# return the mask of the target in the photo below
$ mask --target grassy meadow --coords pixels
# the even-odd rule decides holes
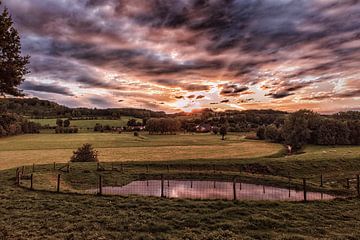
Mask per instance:
[[[304,239],[360,239],[360,201],[356,199],[341,199],[329,201],[303,203],[299,202],[230,201],[210,200],[165,199],[152,197],[129,197],[99,196],[68,193],[56,193],[48,191],[31,191],[25,188],[19,188],[14,185],[14,170],[1,170],[0,180],[0,239],[173,239],[202,240],[235,239]],[[73,176],[81,181],[85,169],[94,169],[95,164],[75,164],[69,174],[62,173],[63,177],[62,187],[66,188],[76,183],[70,181]],[[55,171],[54,179],[45,177],[40,181],[38,177],[43,173],[44,169],[51,169],[51,165],[38,167],[35,173],[37,177],[34,183],[36,189],[43,184],[47,186],[51,184],[55,186]],[[117,175],[122,179],[128,179],[137,171],[141,171],[140,166],[135,165],[129,170]],[[292,167],[285,164],[284,168]],[[27,173],[32,168],[26,168]],[[91,178],[84,179],[91,182]],[[319,171],[313,168],[314,173]]]
[[[94,128],[97,122],[98,123],[104,126],[108,125],[112,127],[121,127],[126,126],[129,119],[135,119],[139,121],[141,121],[141,119],[126,116],[122,116],[120,119],[116,120],[103,119],[87,120],[71,120],[71,124],[70,126],[76,127],[84,129],[89,128]],[[56,125],[56,118],[51,118],[47,119],[29,119],[29,122],[30,121],[41,124],[42,126],[46,126],[47,125],[51,127],[55,127]],[[63,118],[64,121],[67,118]]]
[[[70,158],[74,150],[85,143],[93,144],[94,148],[99,151],[99,159],[102,161],[169,161],[174,160],[215,159],[231,159],[257,157],[261,157],[276,154],[283,149],[281,145],[266,142],[245,140],[243,134],[234,134],[228,135],[226,141],[222,141],[220,137],[210,134],[198,134],[194,135],[190,134],[168,135],[164,136],[141,133],[140,137],[136,137],[131,133],[90,133],[68,134],[53,134],[46,134],[24,135],[0,139],[0,169],[7,169],[21,165],[40,164],[58,162],[67,162]]]

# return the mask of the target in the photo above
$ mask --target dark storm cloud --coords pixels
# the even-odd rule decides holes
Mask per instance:
[[[303,100],[315,100],[320,101],[330,99],[332,98],[337,99],[360,97],[360,89],[355,89],[357,90],[348,90],[343,92],[337,93],[331,93],[317,94],[319,95],[303,98]]]
[[[47,84],[36,82],[25,81],[21,86],[21,90],[22,89],[26,91],[31,91],[49,93],[53,93],[68,96],[74,96],[74,95],[70,90],[69,88],[63,87],[56,84]]]
[[[181,81],[173,79],[154,79],[156,80],[151,81],[160,85],[173,88],[177,87],[190,92],[195,91],[207,91],[211,88],[210,87],[209,85],[198,84],[194,84],[184,83]]]
[[[271,93],[266,96],[271,96],[272,98],[277,99],[285,98],[294,94],[295,93],[287,92],[289,91],[285,91],[283,92]]]
[[[221,95],[226,96],[237,96],[241,93],[249,89],[247,86],[241,86],[234,84],[223,84],[225,85],[221,85],[222,89],[220,93]]]

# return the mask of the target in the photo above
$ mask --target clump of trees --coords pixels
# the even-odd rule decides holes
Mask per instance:
[[[64,120],[60,119],[57,119],[56,121],[56,125],[57,125],[55,129],[55,133],[57,134],[62,133],[78,133],[78,131],[79,131],[77,127],[70,127],[70,123],[71,124],[69,119]]]
[[[4,114],[0,115],[0,137],[13,136],[13,135],[24,134],[40,133],[40,128],[41,128],[40,124],[39,124],[32,122],[27,121],[26,119],[19,116],[15,114]]]
[[[356,145],[360,145],[360,120],[353,120],[357,115],[353,113],[349,114],[352,118],[338,117],[339,116],[347,116],[347,114],[341,114],[330,116],[321,116],[320,114],[307,110],[301,110],[290,114],[286,117],[283,125],[276,126],[275,124],[259,127],[257,131],[257,137],[260,139],[265,139],[280,143],[284,143],[292,147],[292,149],[297,150],[301,149],[306,144],[329,145],[346,145],[351,144]]]
[[[85,144],[72,153],[74,154],[73,155],[70,160],[72,162],[98,162],[98,152],[95,150],[93,148],[91,144]]]
[[[174,118],[151,118],[146,121],[146,128],[149,132],[149,134],[176,134],[177,131],[180,131],[181,127],[181,125],[180,121]]]

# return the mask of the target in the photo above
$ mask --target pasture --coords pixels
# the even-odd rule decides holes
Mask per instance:
[[[245,140],[243,134],[234,134],[228,135],[226,141],[222,141],[219,136],[211,134],[202,134],[156,135],[149,135],[143,132],[139,137],[135,137],[132,133],[80,133],[78,134],[46,134],[24,135],[0,139],[0,169],[6,169],[22,165],[29,165],[33,163],[40,164],[59,162],[67,162],[70,158],[74,150],[85,143],[93,144],[94,148],[99,151],[99,159],[102,161],[157,161],[190,160],[200,159],[207,160],[212,159],[214,160],[262,157],[276,154],[282,151],[282,145],[258,141]]]
[[[112,127],[122,127],[126,126],[129,119],[135,119],[139,121],[141,121],[141,119],[139,119],[127,116],[122,116],[120,119],[116,120],[103,119],[87,120],[71,120],[71,125],[69,126],[75,127],[82,128],[80,129],[94,128],[94,126],[98,123],[104,126],[108,125]],[[56,118],[50,118],[48,119],[29,119],[29,121],[41,124],[42,126],[46,126],[47,125],[51,127],[55,127],[56,125]],[[67,118],[63,118],[64,121]]]

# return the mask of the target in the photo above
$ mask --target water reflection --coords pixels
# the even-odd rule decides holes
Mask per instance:
[[[236,183],[235,185],[231,182],[199,181],[189,181],[165,180],[163,186],[163,196],[170,198],[208,199],[222,199],[233,200],[235,196],[239,200],[266,200],[289,201],[300,201],[304,200],[304,195],[303,191],[298,191],[291,189],[244,183]],[[103,187],[102,190],[103,194],[108,195],[115,195],[126,196],[131,195],[152,196],[156,196],[160,197],[162,195],[161,186],[161,180],[151,180],[147,181],[134,181],[122,187]],[[317,192],[307,192],[307,200],[330,200],[335,198],[335,196]],[[99,190],[91,190],[92,194]]]

